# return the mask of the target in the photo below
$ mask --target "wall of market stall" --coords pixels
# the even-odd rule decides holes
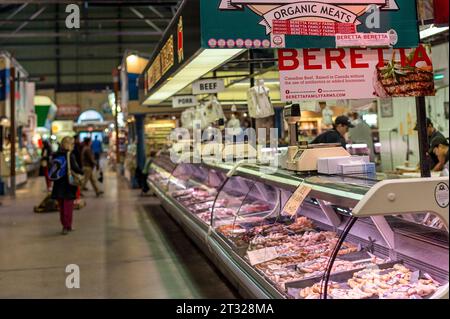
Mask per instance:
[[[409,165],[415,167],[419,162],[419,153],[418,136],[417,131],[413,130],[416,122],[416,102],[415,98],[394,98],[392,101],[392,116],[387,112],[382,112],[382,108],[378,107],[378,119],[380,135],[381,149],[381,163],[383,171],[389,171],[398,166],[404,166],[406,160],[407,146],[407,136],[409,133],[410,152]],[[449,65],[448,61],[449,51],[449,44],[445,43],[432,47],[433,66],[435,71],[435,76],[442,73],[445,79],[436,81],[436,95],[433,97],[426,97],[427,115],[432,121],[435,127],[447,137],[449,136],[449,124],[448,111],[446,116],[444,105],[446,101],[448,110],[449,94],[448,71]],[[388,136],[391,135],[391,142]],[[391,154],[393,159],[391,164]],[[379,100],[379,106],[382,102]]]

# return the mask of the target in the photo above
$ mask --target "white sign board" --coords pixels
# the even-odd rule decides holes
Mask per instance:
[[[198,104],[197,99],[195,96],[191,95],[185,95],[181,96],[174,96],[172,99],[172,104],[173,108],[177,108],[188,107],[196,106]]]
[[[201,80],[197,81],[192,84],[192,92],[194,95],[201,94],[211,94],[221,92],[225,90],[224,82],[223,79],[208,79],[204,80]]]
[[[363,49],[359,48],[345,49],[341,48],[335,49],[305,49],[301,50],[289,49],[279,49],[278,54],[280,79],[281,101],[354,99],[398,97],[433,96],[435,92],[433,69],[430,46],[420,45],[417,49]]]

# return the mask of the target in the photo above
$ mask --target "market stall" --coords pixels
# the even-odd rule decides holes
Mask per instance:
[[[243,295],[260,298],[332,299],[448,298],[448,178],[409,179],[375,171],[375,162],[380,162],[380,132],[378,128],[380,108],[399,97],[417,98],[418,151],[422,176],[427,176],[427,152],[424,97],[435,94],[431,46],[419,44],[416,9],[401,0],[382,3],[328,3],[314,1],[273,3],[201,0],[183,2],[145,70],[143,105],[156,109],[171,102],[174,109],[184,108],[180,118],[181,131],[177,131],[173,153],[157,156],[151,166],[149,184],[167,211],[195,241]],[[242,137],[239,123],[233,128],[240,131],[229,141],[208,132],[223,129],[227,122],[221,103],[228,100],[235,108],[238,92],[228,88],[245,84],[243,103],[250,127],[272,129],[285,134],[287,148],[278,148],[271,134],[261,145],[251,145],[249,136]],[[352,124],[343,118],[347,129],[361,123],[367,138],[363,140],[361,131],[353,132],[352,143],[345,149],[342,143],[310,145],[316,135],[336,125],[337,118],[356,110],[360,112]],[[274,89],[263,76],[275,71],[279,80]],[[214,160],[205,160],[205,149],[214,149]],[[409,115],[405,141],[409,143],[412,119]],[[374,15],[380,15],[382,23],[376,27],[370,24]],[[263,160],[262,149],[268,149],[269,162]],[[256,57],[258,52],[269,52],[261,59]],[[187,151],[180,157],[173,157],[182,149]],[[420,201],[410,194],[420,194]],[[258,143],[264,133],[258,133]],[[321,167],[320,162],[331,166]]]

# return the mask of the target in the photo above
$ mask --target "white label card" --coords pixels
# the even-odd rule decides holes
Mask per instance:
[[[275,247],[268,247],[266,248],[260,249],[247,252],[248,257],[251,265],[253,266],[261,263],[275,259],[278,257],[278,254]]]

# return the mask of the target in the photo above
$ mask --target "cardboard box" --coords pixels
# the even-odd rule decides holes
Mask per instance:
[[[317,163],[318,167],[318,173],[325,174],[342,174],[339,166],[340,164],[363,163],[370,163],[369,156],[341,156],[339,157],[331,157],[319,158]]]
[[[339,173],[343,175],[356,174],[366,174],[375,173],[376,169],[375,168],[375,163],[347,163],[343,164],[339,164],[338,166],[339,170]]]

